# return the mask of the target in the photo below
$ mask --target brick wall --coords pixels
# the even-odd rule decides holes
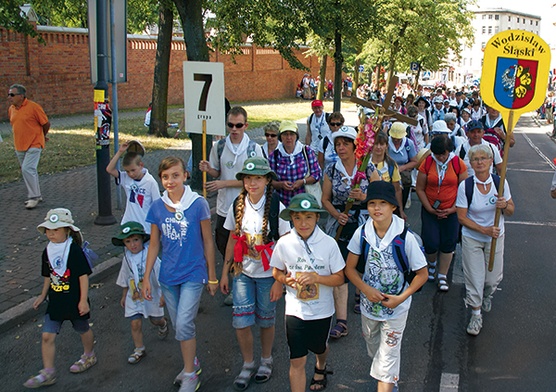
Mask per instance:
[[[46,42],[45,46],[34,39],[0,28],[0,83],[6,94],[11,83],[19,83],[25,85],[28,91],[27,97],[41,104],[48,115],[59,115],[92,112],[93,86],[90,81],[89,46],[87,29],[45,28],[39,26],[38,30]],[[233,102],[242,101],[279,99],[293,96],[297,85],[303,76],[303,71],[292,69],[276,50],[247,46],[243,48],[244,55],[236,56],[234,64],[230,56],[217,51],[211,53],[211,61],[224,62],[226,97]],[[146,108],[151,99],[156,45],[156,37],[128,36],[128,82],[117,85],[119,108]],[[182,62],[186,60],[184,41],[176,40],[172,43],[168,104],[183,104],[183,91]],[[296,56],[317,76],[319,69],[317,57],[306,58],[300,50]],[[0,103],[0,121],[7,120],[7,102],[4,98]],[[327,78],[333,78],[333,62],[329,59],[327,66]]]

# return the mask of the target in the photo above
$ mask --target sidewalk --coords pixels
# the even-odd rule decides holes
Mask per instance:
[[[98,212],[98,204],[96,182],[96,164],[50,175],[41,175],[40,182],[44,200],[35,210],[25,210],[26,190],[23,181],[14,182],[0,185],[0,198],[3,207],[0,216],[0,225],[3,231],[0,242],[0,333],[25,320],[32,309],[32,302],[40,293],[43,283],[40,273],[41,254],[47,244],[46,237],[36,230],[36,226],[42,222],[49,209],[60,207],[71,209],[75,223],[81,230],[85,240],[89,241],[91,247],[99,256],[90,281],[99,282],[111,267],[117,267],[121,259],[119,255],[122,249],[111,245],[111,238],[118,225],[100,226],[93,224]],[[190,147],[178,150],[172,149],[155,151],[147,154],[144,160],[145,166],[156,177],[158,164],[163,157],[170,155],[181,156],[187,163],[190,153]],[[92,125],[92,115],[77,115],[51,119],[52,128]],[[112,213],[119,224],[123,210],[116,210],[116,187],[112,185]],[[248,130],[249,137],[261,144],[265,142],[262,128]],[[119,118],[135,118],[142,122],[143,112],[123,112]],[[356,124],[358,120],[355,112],[343,111],[347,124]],[[305,135],[305,119],[299,119],[298,123],[302,141]],[[0,134],[12,132],[9,124],[0,123]],[[216,196],[209,195],[209,204],[214,208]]]

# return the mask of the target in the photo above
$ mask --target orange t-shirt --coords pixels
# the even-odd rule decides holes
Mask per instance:
[[[14,136],[14,144],[16,151],[26,151],[30,148],[45,148],[45,137],[43,131],[43,126],[49,121],[47,116],[40,105],[32,101],[25,99],[19,109],[12,105],[9,107],[8,112]]]
[[[441,202],[439,209],[446,209],[452,207],[456,201],[459,182],[458,181],[458,176],[455,171],[453,164],[453,162],[449,162],[445,175],[440,187],[438,185],[438,174],[436,162],[435,163],[434,159],[427,174],[425,167],[428,158],[423,161],[418,170],[428,176],[425,188],[425,192],[428,200],[431,205],[432,206],[437,199]],[[468,169],[462,159],[458,157],[460,165],[460,174]]]

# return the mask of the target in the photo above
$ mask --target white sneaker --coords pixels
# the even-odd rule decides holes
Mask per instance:
[[[186,370],[182,369],[175,378],[174,383],[174,385],[179,386],[181,385],[183,380],[185,377],[185,371]],[[200,362],[197,357],[195,357],[194,362],[194,371],[196,375],[200,375],[202,371],[201,367]]]
[[[470,321],[467,327],[467,333],[474,336],[477,336],[480,332],[482,328],[482,316],[481,314],[477,315],[472,314],[471,317]]]
[[[26,209],[34,209],[39,203],[39,199],[30,199],[26,201],[25,206]]]
[[[196,392],[199,388],[201,383],[200,382],[199,377],[196,373],[191,377],[185,378],[183,379],[180,387],[179,392]]]
[[[486,297],[484,298],[483,299],[482,306],[482,310],[487,313],[491,311],[492,307],[492,298],[490,297]]]

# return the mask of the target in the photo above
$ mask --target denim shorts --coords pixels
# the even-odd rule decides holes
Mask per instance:
[[[43,329],[42,328],[43,333],[48,333],[59,334],[63,321],[50,320],[51,319],[48,313],[46,313],[44,318]],[[80,334],[86,333],[90,329],[89,324],[89,319],[76,319],[74,320],[69,320],[72,324],[74,330]]]
[[[185,341],[193,339],[196,335],[195,330],[195,318],[196,318],[204,285],[196,282],[185,282],[178,285],[172,285],[170,286],[160,283],[161,288],[164,296],[167,309],[175,331],[176,331],[175,338],[179,341]]]
[[[133,315],[125,318],[131,321],[145,318],[143,314],[141,313],[137,313]],[[157,317],[152,316],[148,316],[149,320],[154,321],[158,321],[164,318],[163,316]]]
[[[233,319],[232,324],[234,328],[239,329],[249,327],[255,324],[262,328],[268,328],[274,326],[275,322],[276,308],[276,302],[270,302],[270,294],[271,288],[275,281],[273,277],[261,278],[252,278],[242,273],[234,278],[233,299]]]

